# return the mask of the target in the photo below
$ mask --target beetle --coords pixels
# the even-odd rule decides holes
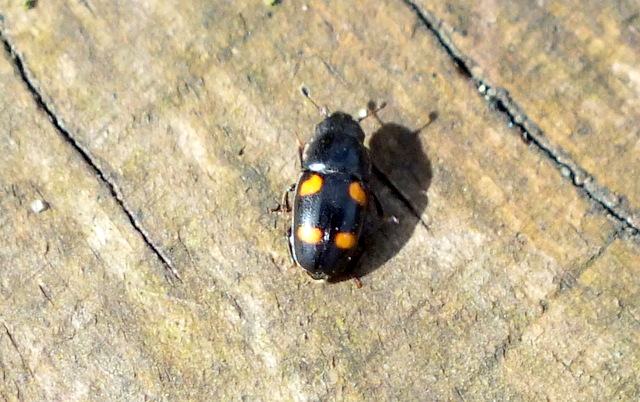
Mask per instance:
[[[295,191],[292,213],[291,226],[287,235],[291,257],[294,263],[305,270],[314,280],[330,280],[343,275],[356,264],[362,252],[362,236],[372,195],[369,185],[372,167],[369,152],[364,144],[365,134],[358,122],[376,111],[372,111],[361,119],[355,120],[351,115],[339,111],[329,114],[326,108],[320,108],[310,97],[305,87],[300,90],[324,115],[325,119],[316,126],[315,135],[303,147],[299,147],[299,156],[301,163],[301,171],[298,182],[285,190],[280,208],[290,211],[288,200],[288,192]],[[382,209],[374,198],[378,212]]]

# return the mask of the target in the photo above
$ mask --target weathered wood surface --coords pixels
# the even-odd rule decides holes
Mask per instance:
[[[20,2],[3,0],[0,7],[4,52],[0,62],[0,270],[0,394],[7,400],[276,399],[536,399],[631,400],[640,398],[640,245],[637,232],[640,189],[638,182],[638,5],[596,13],[597,3],[498,2],[471,9],[453,2],[284,2],[273,7],[263,3],[42,1],[29,11]],[[319,103],[354,113],[369,100],[388,101],[381,128],[372,118],[364,122],[378,173],[374,185],[386,210],[400,218],[400,225],[382,224],[363,262],[362,290],[349,283],[315,284],[300,270],[290,269],[282,232],[286,221],[266,212],[296,175],[295,133],[306,139],[321,117],[298,94],[299,85],[307,85]],[[37,212],[36,200],[46,201],[47,210]],[[479,85],[496,91],[478,95]],[[547,47],[547,29],[556,35]]]
[[[544,1],[533,7],[529,2],[502,1],[490,7],[485,3],[474,4],[465,1],[429,2],[418,0],[414,5],[416,11],[442,33],[448,51],[463,61],[471,76],[484,87],[488,98],[503,103],[514,122],[521,125],[540,147],[550,152],[553,159],[563,166],[565,175],[629,226],[640,228],[640,186],[635,183],[640,171],[637,161],[640,148],[638,118],[640,112],[640,7],[637,1]]]

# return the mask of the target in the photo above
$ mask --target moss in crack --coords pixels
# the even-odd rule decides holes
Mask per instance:
[[[24,0],[22,3],[22,7],[27,10],[28,10],[32,9],[36,7],[38,3],[38,0]]]

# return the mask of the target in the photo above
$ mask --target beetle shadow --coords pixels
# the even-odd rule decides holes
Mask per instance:
[[[426,225],[420,218],[429,203],[427,193],[433,177],[431,163],[420,142],[419,134],[438,118],[437,112],[431,112],[427,123],[414,130],[396,123],[383,123],[374,112],[373,115],[381,125],[372,135],[369,146],[372,163],[371,191],[378,197],[385,215],[380,218],[373,207],[370,213],[370,218],[365,229],[362,245],[364,252],[355,268],[341,278],[336,278],[331,282],[337,282],[353,278],[361,278],[375,271],[396,255],[408,241],[418,225]],[[370,103],[370,109],[374,109]]]

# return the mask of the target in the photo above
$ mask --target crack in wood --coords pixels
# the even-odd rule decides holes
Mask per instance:
[[[25,370],[29,373],[32,378],[34,378],[34,374],[33,372],[27,363],[27,362],[18,345],[12,333],[9,329],[7,325],[3,321],[3,326],[5,330],[5,332],[9,339],[13,347],[14,347],[18,354],[21,360],[21,362]]]
[[[25,68],[24,63],[12,44],[7,40],[2,29],[0,29],[0,39],[11,63],[13,64],[21,80],[25,85],[28,91],[32,96],[38,108],[42,109],[51,122],[55,129],[60,135],[81,157],[97,177],[100,182],[106,186],[120,208],[124,212],[133,228],[139,234],[146,245],[161,262],[167,273],[166,277],[169,282],[177,281],[182,282],[182,281],[170,258],[162,251],[160,247],[156,246],[147,232],[137,220],[134,215],[128,207],[116,183],[109,180],[106,175],[95,162],[90,154],[71,134],[63,125],[60,119],[56,116],[51,107],[44,101],[43,97],[32,82]]]
[[[549,296],[546,300],[548,307],[548,302],[553,301],[559,297],[562,294],[574,288],[578,280],[583,274],[586,271],[599,259],[604,255],[608,249],[620,236],[618,232],[614,232],[608,236],[603,245],[592,255],[574,272],[567,272],[559,278],[557,290]]]
[[[540,299],[541,312],[523,325],[515,328],[509,328],[507,335],[494,349],[492,354],[488,354],[483,361],[483,365],[479,367],[477,371],[467,379],[464,383],[473,383],[482,374],[494,370],[508,354],[522,343],[522,339],[528,329],[541,320],[550,308],[550,304],[557,300],[560,296],[574,287],[579,277],[600,258],[604,255],[609,247],[619,236],[618,232],[613,232],[604,245],[597,250],[581,267],[575,274],[570,272],[561,277],[556,290],[551,293],[544,299]]]
[[[630,209],[622,205],[620,201],[622,197],[617,196],[605,186],[599,184],[596,179],[567,154],[561,147],[555,145],[545,137],[544,133],[536,123],[528,118],[521,108],[510,96],[507,90],[487,82],[479,73],[475,71],[478,64],[463,54],[453,41],[442,29],[442,24],[430,11],[421,9],[416,3],[408,0],[401,0],[436,38],[464,76],[472,80],[481,93],[489,103],[495,105],[497,110],[507,116],[511,125],[520,129],[531,143],[554,163],[562,175],[571,178],[573,185],[583,190],[588,197],[604,209],[635,236],[640,233],[640,216],[636,216]]]
[[[421,215],[418,210],[414,207],[408,198],[404,196],[398,187],[378,168],[374,165],[372,165],[372,170],[376,178],[382,182],[390,191],[392,195],[398,199],[408,210],[411,214],[415,216],[423,227],[429,231],[430,230],[426,222],[423,220]]]

